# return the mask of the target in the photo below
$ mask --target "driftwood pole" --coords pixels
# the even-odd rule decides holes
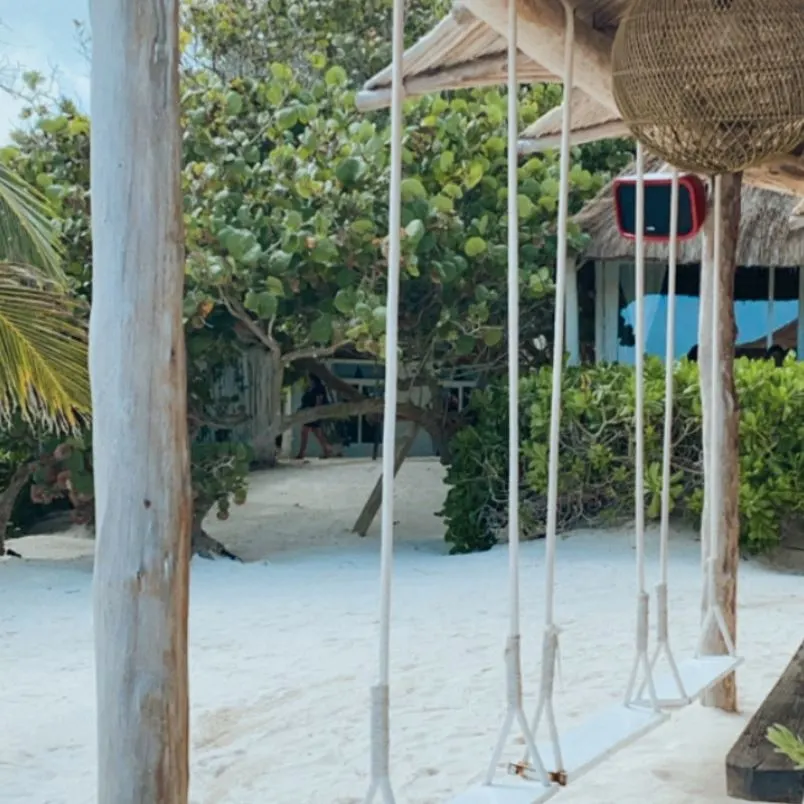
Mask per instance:
[[[94,583],[98,738],[98,804],[186,804],[188,793],[188,721],[187,638],[190,511],[184,337],[181,317],[184,257],[180,176],[181,148],[179,121],[179,0],[90,0],[93,52],[91,80],[91,187],[94,282],[90,342],[97,539]]]
[[[736,327],[734,307],[734,287],[741,206],[742,174],[728,174],[721,178],[722,195],[720,265],[714,266],[714,210],[710,207],[704,232],[704,251],[701,268],[701,286],[699,332],[699,365],[704,427],[703,432],[706,457],[713,423],[710,419],[709,394],[713,392],[719,396],[718,405],[720,410],[715,437],[715,477],[705,476],[705,507],[703,521],[702,558],[706,561],[708,518],[712,485],[717,482],[722,483],[720,498],[722,505],[716,555],[717,596],[732,638],[736,645],[736,599],[740,528],[739,523],[739,411],[734,379],[734,358],[736,339]],[[732,712],[737,710],[736,678],[732,673],[705,695],[704,704]],[[714,282],[719,282],[719,365],[714,379],[709,369],[712,352],[712,302]],[[706,654],[724,654],[727,650],[715,624],[704,637],[703,649]],[[708,603],[705,590],[703,604],[704,612]]]
[[[362,537],[366,536],[369,529],[382,505],[382,489],[383,477],[381,473],[367,501],[353,526],[352,531]],[[396,477],[412,448],[420,429],[418,424],[413,424],[408,434],[397,447],[394,465],[394,476]]]

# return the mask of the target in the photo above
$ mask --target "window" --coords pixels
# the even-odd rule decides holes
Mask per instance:
[[[367,397],[383,396],[384,366],[366,361],[352,360],[354,361],[335,361],[331,367],[332,372]],[[382,431],[383,427],[381,414],[369,414],[351,417],[343,423],[342,434],[345,441],[351,444],[369,444],[382,443]],[[334,401],[343,401],[336,393]]]
[[[798,268],[778,268],[742,267],[737,270],[735,281],[735,314],[737,329],[737,346],[746,354],[764,355],[768,345],[775,344],[787,350],[796,349],[799,309],[799,289]],[[675,357],[679,358],[688,354],[698,341],[700,270],[698,265],[678,266],[677,279]],[[664,357],[666,344],[667,306],[667,266],[650,262],[646,267],[645,286],[646,290],[645,307],[646,353]],[[604,264],[604,270],[619,270],[619,290],[616,361],[631,364],[635,362],[634,337],[635,315],[635,268],[633,264],[609,264]]]

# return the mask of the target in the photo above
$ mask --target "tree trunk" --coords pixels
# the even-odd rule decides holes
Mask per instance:
[[[277,454],[276,435],[273,431],[276,421],[281,421],[283,396],[282,390],[281,363],[279,361],[279,389],[276,388],[275,375],[277,362],[269,351],[260,346],[249,350],[245,357],[248,374],[248,387],[246,392],[249,400],[248,409],[253,413],[249,424],[252,434],[252,447],[255,466],[266,467],[275,465]]]
[[[374,487],[364,507],[353,526],[353,532],[365,537],[382,503],[382,491],[383,475],[381,474]],[[405,439],[398,445],[395,457],[394,468],[394,478],[397,475],[402,465],[408,456],[419,432],[419,426],[415,424]]]
[[[715,428],[715,477],[706,476],[706,486],[711,490],[715,483],[720,484],[721,511],[715,549],[716,585],[717,601],[721,608],[732,639],[736,643],[736,600],[740,529],[739,514],[739,409],[734,379],[734,358],[736,338],[736,325],[734,309],[734,285],[736,269],[736,256],[741,210],[742,173],[722,176],[722,192],[720,265],[713,265],[714,249],[714,214],[708,217],[706,228],[706,249],[702,272],[710,271],[712,280],[719,283],[719,312],[718,349],[719,361],[712,386],[719,412],[714,421],[709,420],[708,393],[703,391],[705,428]],[[705,695],[703,704],[731,712],[737,711],[736,677],[732,673]],[[728,650],[715,624],[704,634],[703,649],[706,654],[725,654]],[[711,358],[711,340],[708,354],[698,356],[702,366]],[[711,327],[711,316],[706,316],[701,328]],[[704,606],[709,605],[705,595]],[[712,504],[711,495],[707,505]]]
[[[239,557],[230,551],[219,541],[210,536],[203,527],[203,521],[206,515],[204,514],[194,516],[191,534],[192,553],[206,559],[215,559],[221,557],[236,561],[242,561]]]
[[[90,367],[93,397],[93,439],[97,526],[94,597],[98,738],[98,804],[186,804],[188,797],[188,696],[187,633],[191,508],[187,430],[186,364],[182,311],[184,268],[179,101],[179,0],[90,0],[93,46],[91,80],[91,176],[94,283],[90,335]]]
[[[5,538],[10,519],[16,502],[21,492],[28,482],[37,465],[35,460],[18,467],[12,476],[7,486],[0,495],[0,556],[6,555]]]

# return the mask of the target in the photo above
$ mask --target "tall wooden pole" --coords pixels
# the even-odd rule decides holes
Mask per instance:
[[[94,285],[89,345],[94,415],[94,456],[97,539],[94,581],[98,736],[98,804],[186,804],[188,792],[188,721],[187,632],[190,526],[191,522],[186,411],[186,367],[181,313],[184,269],[179,112],[179,0],[90,0],[93,47],[91,95],[92,140],[91,183]]]
[[[716,560],[717,597],[732,638],[736,645],[736,600],[740,529],[739,520],[739,410],[734,379],[734,356],[736,340],[736,325],[734,307],[734,288],[736,269],[736,257],[741,211],[742,173],[722,176],[722,191],[720,265],[714,265],[714,210],[710,209],[705,229],[705,244],[702,264],[699,333],[699,362],[703,408],[705,452],[708,452],[709,437],[713,424],[710,420],[709,395],[713,386],[720,398],[718,402],[721,411],[715,436],[716,474],[705,478],[705,498],[703,552],[704,564],[707,558],[708,509],[711,504],[711,490],[714,483],[721,482],[721,494],[717,495],[722,502]],[[732,673],[705,696],[704,703],[728,711],[737,711],[736,677]],[[719,364],[713,385],[710,367],[712,348],[710,304],[714,282],[719,282]],[[710,654],[723,654],[728,651],[714,622],[708,633],[704,635],[703,652]],[[705,591],[703,603],[704,612],[708,604]]]

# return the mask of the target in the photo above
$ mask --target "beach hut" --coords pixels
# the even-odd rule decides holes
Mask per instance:
[[[741,222],[737,245],[734,296],[737,354],[761,357],[774,345],[804,356],[804,326],[799,325],[804,312],[804,222],[797,212],[797,199],[792,195],[746,184],[741,191]],[[568,294],[567,350],[573,361],[633,362],[632,343],[635,241],[623,238],[617,227],[613,180],[574,217],[590,240],[575,262],[577,293]],[[686,355],[698,342],[702,241],[700,237],[678,243],[678,264],[675,357]],[[667,242],[646,242],[646,324],[648,353],[664,357],[669,250]],[[666,172],[671,168],[655,157],[646,160],[647,171]],[[633,166],[622,173],[633,174]],[[583,132],[582,120],[577,130]]]

